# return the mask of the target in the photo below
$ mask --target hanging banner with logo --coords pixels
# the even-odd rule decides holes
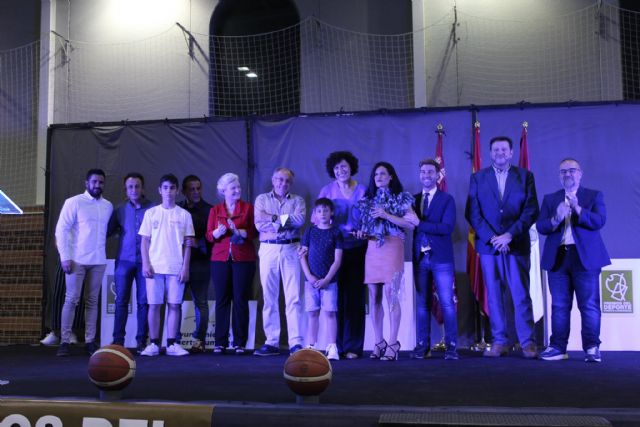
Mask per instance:
[[[634,313],[633,298],[633,270],[606,270],[602,272],[601,277],[602,313]]]
[[[607,351],[613,350],[636,351],[640,350],[640,329],[636,326],[640,324],[640,309],[637,305],[640,300],[640,259],[612,259],[612,264],[604,268],[601,273],[599,283],[601,318],[600,349]],[[568,346],[569,351],[582,351],[581,330],[581,317],[575,297],[571,314],[571,328]],[[551,315],[551,297],[547,289],[547,307],[549,315]],[[550,328],[548,333],[552,334]]]

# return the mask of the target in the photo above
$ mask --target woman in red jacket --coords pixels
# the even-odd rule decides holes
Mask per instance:
[[[229,345],[229,333],[230,315],[232,310],[233,350],[235,354],[244,354],[248,335],[249,317],[249,302],[255,270],[256,255],[253,240],[256,236],[253,213],[253,206],[249,203],[241,200],[241,188],[238,176],[232,173],[226,173],[218,179],[217,187],[219,194],[224,200],[210,209],[206,234],[207,240],[213,243],[211,259],[211,274],[215,289],[216,309],[215,342],[214,353],[223,354]],[[233,301],[233,310],[230,309]]]

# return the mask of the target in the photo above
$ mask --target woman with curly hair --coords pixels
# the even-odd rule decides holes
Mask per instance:
[[[414,199],[410,192],[405,192],[393,166],[387,162],[378,162],[373,167],[365,197],[359,201],[358,206],[361,215],[357,237],[367,239],[368,243],[365,260],[365,281],[369,289],[370,311],[376,344],[370,358],[386,361],[397,361],[401,345],[397,338],[401,317],[400,294],[403,281],[404,261],[404,246],[405,230],[411,230],[420,222],[412,207]],[[390,325],[390,334],[388,343],[382,334],[384,314],[382,303],[382,295],[383,289],[387,299]]]
[[[344,244],[343,248],[342,265],[337,275],[338,291],[338,312],[337,345],[339,353],[346,359],[354,359],[362,357],[365,331],[365,309],[364,262],[366,246],[363,240],[356,239],[353,233],[357,228],[357,219],[354,211],[357,203],[365,195],[366,187],[356,181],[353,177],[358,171],[359,160],[349,151],[337,151],[329,154],[326,160],[326,171],[333,181],[321,188],[318,198],[325,197],[333,201],[334,209],[332,224],[342,232]]]

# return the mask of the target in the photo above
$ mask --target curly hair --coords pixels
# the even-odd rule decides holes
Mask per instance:
[[[351,170],[351,176],[355,175],[358,171],[358,167],[359,163],[358,159],[349,151],[337,151],[330,153],[326,160],[326,170],[330,178],[335,178],[334,167],[344,159],[349,165]]]

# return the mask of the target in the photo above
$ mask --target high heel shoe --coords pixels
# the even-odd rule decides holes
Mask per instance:
[[[380,359],[385,353],[386,349],[388,345],[386,341],[387,340],[383,340],[376,344],[375,345],[373,350],[369,357],[372,359]]]
[[[383,356],[380,357],[380,360],[385,361],[394,361],[398,360],[400,348],[401,348],[401,345],[399,341],[397,341],[393,344],[389,345],[387,345]]]

